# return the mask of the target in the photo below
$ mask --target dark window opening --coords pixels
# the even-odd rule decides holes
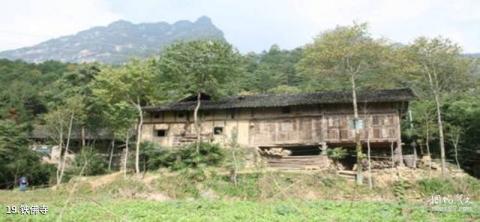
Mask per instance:
[[[178,117],[180,118],[184,118],[185,116],[186,115],[182,112],[180,113],[178,113]]]
[[[321,151],[318,146],[300,146],[296,147],[292,147],[284,148],[290,152],[290,156],[303,156],[316,155],[320,155]]]
[[[161,117],[159,116],[161,116],[159,112],[155,112],[154,114],[153,112],[153,118],[157,119]]]
[[[290,107],[283,107],[281,110],[282,113],[285,114],[291,113],[291,111]]]
[[[214,127],[214,131],[213,129],[214,135],[219,135],[223,134],[223,127]]]
[[[231,111],[230,114],[231,119],[234,119],[235,117],[235,112],[233,111]]]
[[[165,137],[167,133],[166,130],[156,130],[156,136],[159,137]]]
[[[352,170],[354,166],[356,163],[356,156],[350,152],[347,152],[347,155],[343,158],[339,160],[337,164],[342,165],[345,169],[346,170]]]

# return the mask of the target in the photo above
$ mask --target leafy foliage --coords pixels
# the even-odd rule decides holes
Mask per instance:
[[[327,156],[332,159],[336,161],[340,160],[346,157],[348,154],[347,150],[341,147],[337,147],[332,149],[327,150]]]
[[[435,158],[439,152],[437,122],[435,118],[435,106],[426,70],[436,71],[442,114],[445,124],[447,158],[452,159],[453,143],[447,139],[456,133],[455,129],[461,129],[458,145],[460,165],[472,173],[480,139],[479,111],[480,77],[479,61],[473,57],[463,56],[459,46],[447,39],[420,37],[410,44],[400,45],[372,37],[366,24],[355,24],[350,26],[341,26],[321,33],[311,43],[293,50],[286,50],[274,45],[267,51],[242,55],[230,44],[215,40],[200,40],[176,43],[167,48],[157,57],[143,61],[135,60],[123,65],[109,66],[98,64],[71,64],[52,61],[36,64],[0,59],[0,119],[12,129],[2,128],[9,136],[2,145],[2,172],[0,179],[11,178],[17,168],[23,173],[38,158],[26,151],[27,138],[34,124],[45,124],[53,136],[47,143],[61,144],[58,134],[62,132],[65,140],[70,115],[74,112],[74,131],[85,126],[94,137],[99,135],[97,129],[106,129],[114,134],[115,138],[123,140],[132,135],[133,126],[138,120],[138,107],[151,104],[159,104],[203,92],[217,97],[236,94],[277,93],[296,93],[329,89],[336,90],[350,88],[346,83],[349,71],[357,72],[358,88],[377,88],[412,87],[419,99],[411,104],[414,128],[403,127],[407,147],[413,139],[420,145],[421,153],[426,153],[427,144]],[[177,150],[161,149],[146,145],[140,149],[145,169],[152,170],[165,166],[173,169],[196,168],[205,165],[217,165],[216,160],[223,157],[213,148],[201,148],[214,152],[210,155],[196,155],[190,152],[191,146]],[[21,154],[15,154],[21,148]],[[24,145],[16,146],[17,142]]]
[[[423,194],[427,196],[432,195],[440,195],[455,194],[455,189],[451,182],[452,181],[436,178],[432,178],[434,179],[425,179],[418,182],[418,184],[420,187]]]
[[[106,169],[107,163],[106,158],[97,151],[92,147],[84,147],[75,157],[74,161],[68,173],[71,176],[78,176],[83,171],[82,176],[91,176],[103,174],[107,172],[107,167]]]
[[[140,152],[141,165],[145,166],[147,168],[143,170],[156,170],[162,167],[170,167],[174,164],[176,159],[174,155],[172,155],[171,151],[158,146],[158,144],[150,142],[143,142],[141,145],[141,154]]]
[[[146,142],[142,143],[141,154],[142,163],[146,166],[148,170],[155,170],[161,167],[166,167],[175,170],[182,170],[188,168],[196,168],[208,166],[216,166],[220,165],[225,157],[224,150],[217,144],[202,142],[200,146],[199,152],[196,152],[196,148],[195,144],[190,144],[183,147],[167,149],[160,147],[154,143]]]
[[[295,64],[302,58],[303,48],[298,48],[290,51],[288,50],[282,50],[278,45],[274,45],[267,51],[263,52],[260,54],[248,54],[244,57],[246,64],[246,72],[244,76],[241,80],[242,84],[242,91],[246,91],[258,93],[265,93],[269,92],[278,93],[287,93],[298,92],[302,90],[302,87],[305,83],[305,78],[299,74],[295,66]]]
[[[296,64],[301,73],[317,81],[320,89],[349,89],[351,84],[344,84],[349,82],[353,75],[355,79],[359,81],[359,87],[373,86],[380,87],[384,87],[388,83],[383,81],[388,73],[387,71],[390,67],[388,57],[388,53],[390,53],[389,46],[385,41],[372,38],[368,32],[367,24],[356,24],[352,26],[339,26],[332,30],[322,33],[315,38],[314,42],[306,46],[302,59]]]
[[[178,99],[190,95],[196,95],[199,93],[205,93],[213,96],[228,95],[234,93],[236,88],[235,80],[241,72],[240,55],[236,49],[232,46],[224,41],[212,40],[198,40],[200,41],[181,42],[171,45],[162,53],[158,63],[158,68],[161,73],[161,80],[159,82],[167,93],[165,96],[170,96]]]
[[[11,188],[17,184],[17,180],[22,176],[27,177],[30,185],[44,185],[49,183],[51,175],[54,171],[54,167],[51,165],[41,163],[41,155],[30,149],[28,142],[25,125],[18,125],[9,120],[0,120],[0,188]]]
[[[20,61],[11,61],[0,58],[0,119],[8,118],[16,120],[20,122],[27,122],[35,115],[46,112],[47,97],[44,93],[49,90],[52,83],[64,72],[72,68],[73,65],[52,61],[39,64],[31,64]]]
[[[202,166],[218,166],[222,161],[225,155],[220,145],[212,143],[208,143],[202,142],[204,143],[200,143],[200,149],[198,153],[196,152],[194,144],[187,145],[177,151],[175,155],[177,159],[172,169],[191,168],[196,168]]]

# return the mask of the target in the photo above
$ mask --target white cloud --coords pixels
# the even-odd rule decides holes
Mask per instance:
[[[121,17],[112,12],[107,2],[98,0],[44,0],[40,1],[36,0],[17,0],[15,1],[8,1],[2,2],[2,6],[0,9],[0,50],[10,49],[32,45],[38,43],[47,39],[75,33],[93,26],[104,25]]]
[[[465,51],[469,52],[480,51],[480,42],[474,39],[479,39],[480,35],[480,12],[480,1],[476,0],[446,0],[442,1],[426,0],[374,0],[358,1],[352,0],[318,1],[310,0],[312,1],[299,1],[292,4],[296,14],[305,20],[310,22],[308,25],[312,26],[311,31],[318,33],[323,30],[330,29],[338,25],[348,25],[354,22],[367,22],[373,35],[377,37],[384,37],[396,41],[407,43],[419,36],[424,36],[431,37],[442,36],[450,38],[464,47]]]

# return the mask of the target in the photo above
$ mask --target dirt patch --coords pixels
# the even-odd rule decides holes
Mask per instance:
[[[406,167],[397,167],[395,168],[391,168],[379,170],[372,170],[372,175],[374,186],[381,187],[389,187],[393,182],[401,180],[408,181],[412,182],[428,178],[441,178],[441,172],[440,168],[436,169],[431,169],[419,168],[415,169]],[[450,177],[457,178],[468,177],[468,174],[463,171],[458,169],[454,166],[448,165],[446,169],[446,174]],[[368,172],[365,172],[365,178],[368,178],[369,174]]]
[[[89,181],[90,187],[91,185],[92,190],[96,190],[98,188],[109,184],[113,182],[118,179],[118,177],[122,175],[122,172],[118,172],[114,173],[98,177],[93,180]]]
[[[146,175],[142,180],[142,181],[149,189],[153,189],[152,185],[154,181],[160,177],[160,175]]]
[[[203,191],[200,194],[201,197],[205,199],[217,199],[219,198],[216,192],[211,189],[207,189]]]
[[[167,195],[163,193],[157,192],[153,192],[151,193],[140,193],[135,195],[134,197],[137,198],[141,198],[154,201],[167,201],[172,199]]]

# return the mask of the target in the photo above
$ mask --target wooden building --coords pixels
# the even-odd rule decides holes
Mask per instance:
[[[351,91],[343,92],[321,92],[305,94],[264,95],[238,96],[216,100],[212,100],[208,95],[203,95],[199,115],[202,121],[201,130],[202,140],[223,143],[230,143],[234,137],[241,146],[258,148],[261,153],[266,153],[273,148],[285,151],[286,155],[296,156],[320,153],[322,147],[354,147],[353,113]],[[401,154],[401,133],[400,122],[408,107],[408,102],[414,98],[413,92],[409,89],[390,89],[358,92],[358,103],[361,127],[360,133],[363,144],[369,141],[372,148],[390,150],[393,144],[396,154]],[[160,106],[144,107],[144,111],[148,113],[142,132],[143,140],[156,142],[164,146],[176,146],[195,141],[196,137],[193,119],[193,111],[196,104],[196,97],[191,97],[178,102]]]

